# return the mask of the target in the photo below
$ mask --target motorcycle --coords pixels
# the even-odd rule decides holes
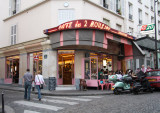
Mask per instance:
[[[109,81],[111,81],[116,85],[112,86],[111,90],[113,90],[113,92],[116,96],[117,95],[123,92],[132,92],[131,89],[131,85],[130,85],[132,82],[132,77],[128,76],[129,75],[124,75],[122,76],[122,80],[119,80],[117,77],[117,75],[112,75],[109,77]]]
[[[138,74],[137,72],[137,78],[134,82],[133,85],[133,89],[132,90],[133,94],[138,94],[140,92],[149,92],[153,93],[153,88],[152,90],[151,86],[149,82],[145,77],[146,77],[145,74],[145,72],[144,74],[141,70]]]

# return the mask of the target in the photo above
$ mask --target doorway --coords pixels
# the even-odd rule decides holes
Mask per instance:
[[[11,56],[13,57],[8,57],[6,58],[7,70],[7,74],[5,79],[9,81],[8,83],[17,83],[15,84],[19,83],[19,56]]]
[[[59,78],[59,84],[64,85],[71,85],[73,84],[74,74],[74,51],[70,50],[70,51],[63,50],[59,50],[58,53],[58,68],[59,72],[58,70],[59,74],[58,72]]]

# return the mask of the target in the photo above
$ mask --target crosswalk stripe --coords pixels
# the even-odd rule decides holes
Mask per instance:
[[[83,101],[87,101],[85,102],[90,101],[93,99],[88,99],[76,98],[64,97],[52,96],[45,96],[49,98],[64,99],[72,100]]]
[[[78,97],[90,98],[102,98],[104,96],[80,96]]]
[[[24,113],[41,113],[39,112],[27,110],[24,110]]]
[[[22,101],[15,101],[13,102],[17,104],[24,105],[34,107],[45,109],[56,111],[63,109],[63,107],[60,107],[48,105],[37,103],[25,101],[21,100]]]
[[[80,103],[75,102],[71,102],[60,100],[47,99],[41,99],[41,101],[55,103],[64,104],[75,105]],[[39,100],[34,98],[33,98],[33,100]]]

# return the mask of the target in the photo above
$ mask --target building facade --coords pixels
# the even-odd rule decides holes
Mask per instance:
[[[36,0],[32,1],[20,0],[6,0],[1,3],[1,9],[5,12],[0,15],[0,63],[0,82],[6,84],[22,84],[22,78],[27,68],[29,67],[34,76],[38,70],[40,70],[45,79],[46,83],[48,83],[49,77],[55,77],[58,85],[74,85],[78,90],[79,79],[82,78],[88,79],[87,82],[88,86],[97,86],[97,82],[99,69],[105,68],[111,71],[115,71],[120,68],[124,71],[129,68],[133,68],[133,56],[132,43],[133,37],[127,34],[127,27],[126,23],[129,23],[126,17],[126,12],[125,8],[127,0],[114,0],[110,1],[104,0],[70,0],[66,2],[65,0]],[[57,32],[54,28],[60,28]],[[87,28],[84,26],[91,25]]]

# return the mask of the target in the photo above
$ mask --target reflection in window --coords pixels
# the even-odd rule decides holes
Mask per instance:
[[[85,59],[85,72],[84,70],[85,74],[85,79],[90,79],[90,59],[88,58],[89,59]]]
[[[97,79],[97,58],[92,58],[91,61],[91,79]]]

